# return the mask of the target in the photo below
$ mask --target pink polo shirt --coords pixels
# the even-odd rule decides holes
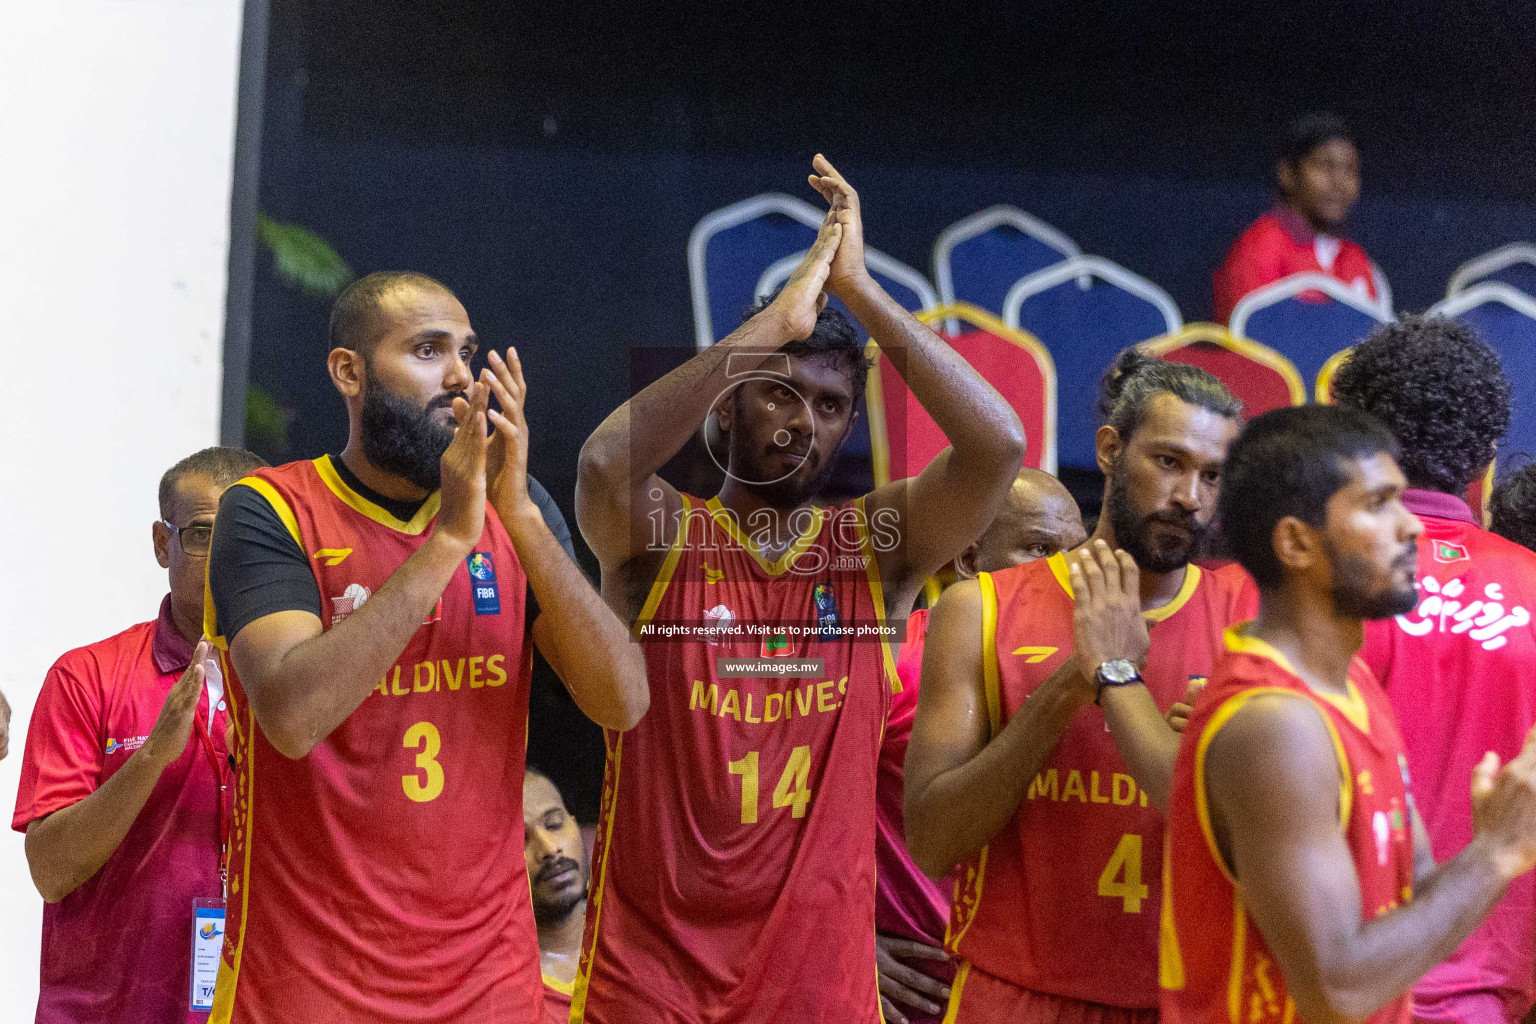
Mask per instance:
[[[893,696],[880,751],[877,776],[876,893],[876,930],[942,948],[949,915],[951,882],[939,883],[927,877],[915,864],[905,846],[903,799],[905,758],[917,708],[922,657],[929,612],[919,608],[908,617],[904,642],[896,663],[903,690]],[[912,960],[909,964],[922,972],[949,982],[953,978],[954,965],[931,960]],[[904,1005],[901,1010],[913,1024],[938,1021]]]
[[[121,845],[93,877],[58,902],[44,906],[38,1024],[180,1024],[205,1021],[207,1014],[190,1012],[190,966],[193,899],[220,897],[218,786],[229,783],[221,686],[207,687],[195,730],[207,727],[209,703],[213,703],[211,740],[221,777],[216,777],[195,731],[180,758],[168,765]],[[13,829],[24,833],[29,823],[90,796],[137,751],[152,730],[168,692],[191,660],[192,647],[173,629],[167,596],[157,620],[136,625],[115,636],[64,654],[47,673],[28,728]]]
[[[1410,489],[1402,501],[1425,525],[1418,547],[1418,605],[1410,613],[1368,624],[1362,656],[1386,688],[1399,722],[1411,774],[1411,794],[1426,825],[1437,862],[1450,859],[1473,838],[1468,787],[1473,766],[1491,749],[1506,762],[1517,754],[1536,719],[1536,554],[1479,527],[1465,502],[1453,495]],[[1429,971],[1413,988],[1414,1016],[1420,1019],[1471,1024],[1513,1024],[1523,1018],[1536,1000],[1536,879],[1527,873],[1510,886],[1504,898],[1445,961]]]

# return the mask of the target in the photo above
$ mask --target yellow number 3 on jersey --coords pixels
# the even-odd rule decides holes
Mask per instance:
[[[408,749],[420,747],[420,752],[416,756],[416,767],[425,777],[415,773],[404,775],[401,780],[405,795],[411,800],[417,802],[428,802],[437,798],[444,788],[444,776],[442,768],[436,759],[441,747],[441,738],[437,729],[432,723],[423,721],[413,725],[405,733],[402,746]]]

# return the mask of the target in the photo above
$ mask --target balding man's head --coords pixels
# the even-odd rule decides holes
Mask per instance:
[[[956,573],[962,579],[974,577],[978,572],[994,572],[1078,546],[1087,539],[1077,504],[1065,487],[1053,476],[1040,470],[1025,468],[1016,477],[999,515],[978,540],[964,550],[955,560]]]

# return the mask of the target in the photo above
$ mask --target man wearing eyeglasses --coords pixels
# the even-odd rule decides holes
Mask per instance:
[[[221,858],[229,783],[222,681],[201,637],[205,567],[219,498],[227,486],[265,463],[242,449],[214,447],[195,453],[169,469],[159,484],[160,519],[152,527],[155,554],[171,585],[155,619],[62,656],[49,671],[35,706],[25,744],[20,788],[12,828],[26,833],[25,850],[34,883],[45,900],[38,1024],[167,1024],[206,1020],[206,1012],[194,1012],[192,976],[194,901],[214,902],[222,898]]]

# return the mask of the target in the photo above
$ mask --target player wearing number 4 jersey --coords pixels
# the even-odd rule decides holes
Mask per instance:
[[[492,356],[478,383],[468,370],[477,345],[463,308],[445,287],[418,274],[370,274],[340,295],[333,316],[329,374],[348,402],[350,438],[343,454],[258,472],[232,487],[222,503],[211,557],[206,631],[224,645],[237,761],[236,808],[231,838],[228,925],[211,1020],[247,1024],[287,1021],[538,1024],[542,982],[525,865],[511,824],[521,813],[530,659],[529,632],[588,715],[613,730],[628,728],[645,712],[647,693],[640,651],[568,557],[529,491],[524,381],[515,355]]]
[[[880,1019],[874,936],[876,767],[895,669],[884,643],[839,632],[904,619],[925,577],[964,549],[994,518],[1020,463],[1024,447],[1017,418],[970,366],[884,293],[865,271],[857,195],[820,156],[812,182],[832,206],[816,242],[779,295],[729,337],[644,390],[604,422],[584,447],[578,482],[579,523],[602,564],[604,594],[641,629],[654,700],[645,721],[623,737],[612,733],[583,953],[574,990],[572,1020],[589,1024],[876,1024]],[[922,472],[834,509],[811,503],[852,426],[867,370],[861,346],[841,315],[821,310],[823,285],[852,311],[893,358],[913,392],[954,444]],[[654,475],[714,412],[729,441],[728,476],[718,496],[705,503],[680,494]],[[782,655],[821,660],[819,672],[737,678],[720,671],[721,660]],[[649,639],[647,626],[716,626],[711,638]],[[769,624],[785,627],[761,636],[746,630]]]
[[[1106,480],[1104,513],[1090,542],[1073,552],[978,577],[947,590],[932,614],[924,660],[922,691],[906,764],[906,817],[909,848],[918,864],[935,878],[960,865],[945,945],[960,961],[944,1021],[982,1024],[1135,1022],[1156,1019],[1155,960],[1164,803],[1178,736],[1164,716],[1208,675],[1240,591],[1230,578],[1190,564],[1212,519],[1222,460],[1237,429],[1238,402],[1206,372],[1130,352],[1123,354],[1105,378],[1097,452]]]

